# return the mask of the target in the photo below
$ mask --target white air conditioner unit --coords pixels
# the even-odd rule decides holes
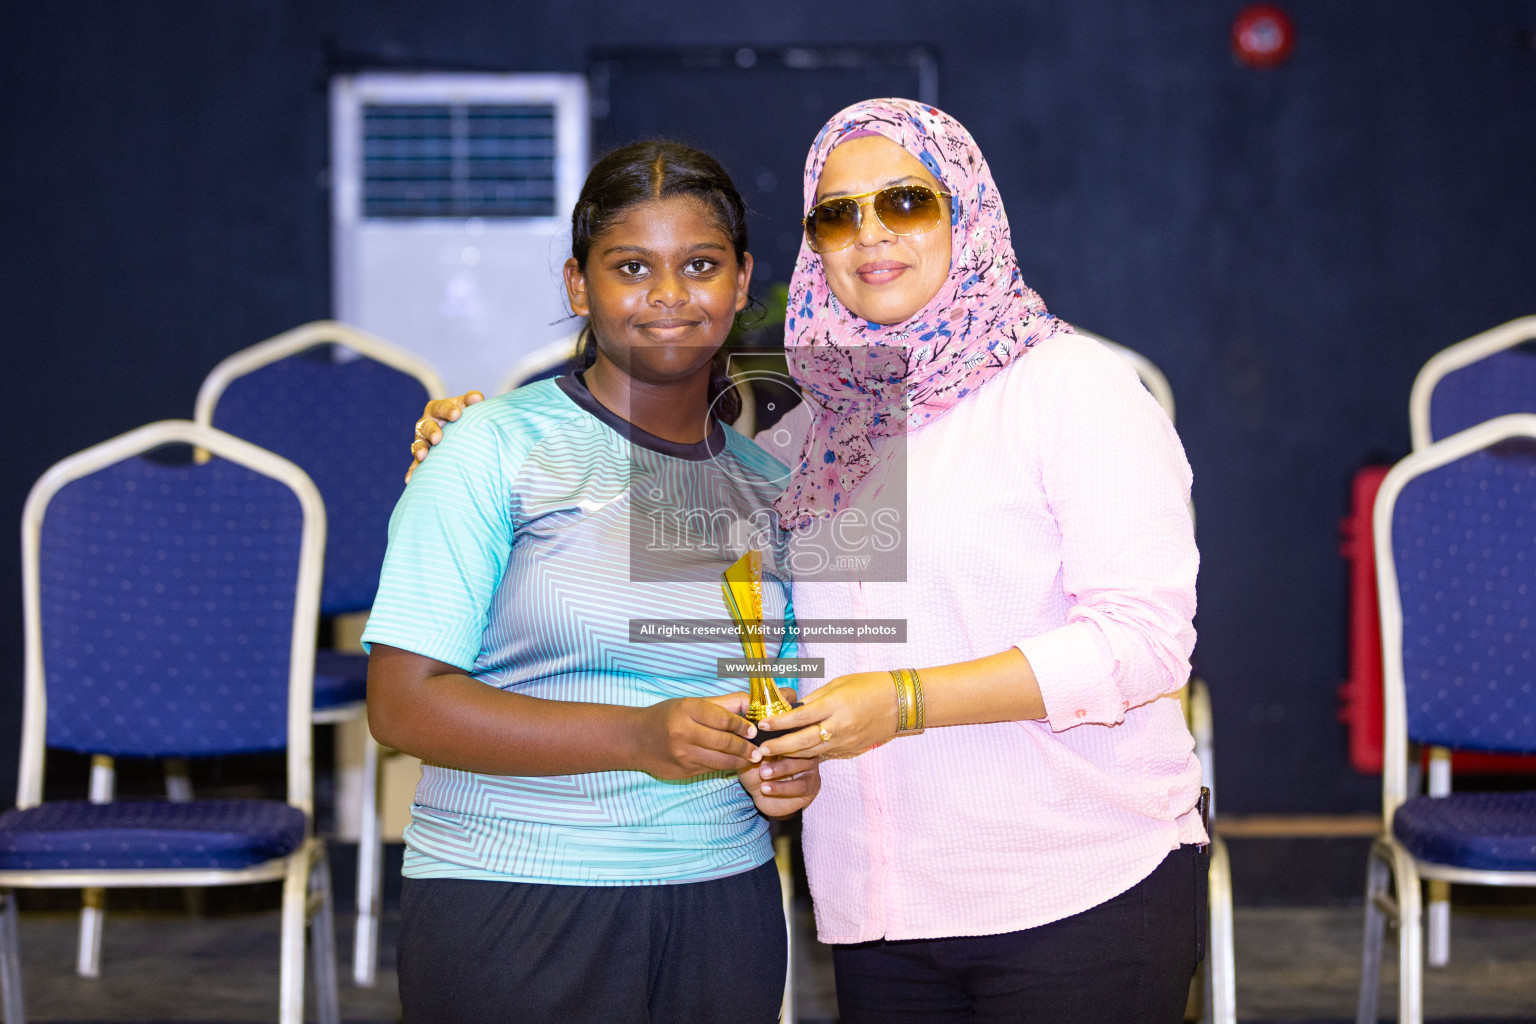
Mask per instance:
[[[569,255],[569,217],[588,167],[587,81],[583,76],[543,74],[362,74],[339,76],[332,80],[333,314],[420,354],[436,366],[453,394],[474,388],[490,394],[508,366],[527,353],[571,333],[560,270]]]

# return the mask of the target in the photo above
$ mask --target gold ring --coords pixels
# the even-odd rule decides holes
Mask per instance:
[[[820,738],[822,742],[830,742],[832,738],[832,734],[824,725],[820,727],[819,732]]]

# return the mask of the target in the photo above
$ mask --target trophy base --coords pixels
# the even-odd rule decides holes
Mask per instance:
[[[794,729],[770,730],[764,730],[759,727],[756,737],[752,742],[756,745],[760,745],[765,742],[772,739],[787,735],[798,730]],[[801,706],[803,702],[797,701],[791,704],[791,708],[797,708]]]

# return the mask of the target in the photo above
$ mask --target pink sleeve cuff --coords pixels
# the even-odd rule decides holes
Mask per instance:
[[[1029,662],[1038,683],[1047,713],[1046,719],[1055,732],[1084,724],[1113,725],[1123,720],[1128,704],[1113,683],[1119,669],[1107,641],[1100,630],[1088,621],[1071,622],[1016,644]]]

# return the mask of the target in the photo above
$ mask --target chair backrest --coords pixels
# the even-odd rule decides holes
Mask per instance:
[[[409,425],[419,417],[426,401],[446,395],[441,380],[432,368],[413,355],[348,325],[324,320],[302,326],[244,350],[221,362],[205,379],[197,399],[195,421],[229,432],[289,459],[306,470],[325,499],[330,523],[321,606],[324,615],[367,610],[373,604],[387,541],[387,524],[403,485]]]
[[[1536,539],[1536,414],[1497,417],[1413,453],[1390,470],[1375,500],[1373,524],[1383,650],[1384,710],[1384,812],[1387,819],[1406,798],[1408,742],[1464,749],[1518,753],[1536,753]]]
[[[529,383],[539,380],[563,375],[576,358],[579,332],[549,343],[521,357],[507,369],[498,385],[496,393],[503,394]]]
[[[1462,430],[1498,416],[1516,413],[1536,413],[1536,343],[1536,316],[1524,316],[1446,348],[1428,361],[1417,375],[1410,396],[1410,426],[1413,449],[1417,451]]]
[[[23,592],[25,627],[25,693],[18,807],[34,806],[41,801],[45,746],[104,754],[160,757],[288,750],[288,802],[311,811],[311,713],[315,635],[325,527],[325,510],[317,489],[298,466],[230,435],[186,421],[163,421],[142,427],[67,458],[50,468],[32,488],[23,511]],[[146,453],[174,444],[191,445],[212,456],[207,461],[175,464],[144,457]]]
[[[1092,339],[1106,346],[1122,358],[1134,369],[1145,388],[1152,394],[1171,422],[1175,422],[1175,405],[1172,389],[1166,377],[1152,361],[1134,350],[1080,327],[1074,327],[1078,334]]]

